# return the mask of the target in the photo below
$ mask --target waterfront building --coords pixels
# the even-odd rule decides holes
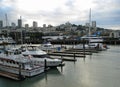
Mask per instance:
[[[112,31],[109,36],[109,37],[114,38],[120,38],[120,32],[116,31]]]

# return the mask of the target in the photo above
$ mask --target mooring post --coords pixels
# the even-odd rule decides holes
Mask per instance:
[[[74,54],[74,61],[75,59],[75,52]]]
[[[84,58],[85,56],[85,40],[83,38],[83,46]]]
[[[47,60],[45,58],[44,63],[44,71],[48,70],[47,69]]]

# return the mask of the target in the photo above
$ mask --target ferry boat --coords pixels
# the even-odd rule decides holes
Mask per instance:
[[[26,56],[32,57],[30,56],[34,57],[30,59],[34,62],[34,63],[39,64],[39,62],[43,64],[44,64],[45,59],[46,61],[46,66],[49,67],[55,67],[59,66],[63,64],[63,61],[60,59],[54,59],[49,56],[49,54],[48,56],[46,52],[40,49],[39,50],[39,46],[31,45],[25,45],[27,46],[23,46],[21,47],[22,53],[25,57]]]
[[[44,72],[44,64],[43,66],[40,62],[38,66],[38,63],[37,65],[33,62],[32,62],[30,58],[26,57],[25,57],[22,55],[18,54],[18,51],[15,52],[10,50],[11,51],[6,51],[6,53],[1,53],[0,56],[0,71],[6,72],[19,75],[27,77],[31,77],[42,73]]]

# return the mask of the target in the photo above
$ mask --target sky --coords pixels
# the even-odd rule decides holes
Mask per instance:
[[[70,23],[78,25],[85,25],[85,23],[89,22],[89,17],[90,7],[91,9],[91,19],[92,21],[96,21],[97,25],[97,27],[100,27],[108,29],[120,30],[120,4],[119,6],[120,0],[0,0],[0,20],[3,20],[5,25],[5,14],[7,14],[7,18],[10,26],[11,22],[13,22],[17,23],[17,21],[20,17],[20,16],[22,17],[23,25],[24,27],[24,24],[29,24],[31,27],[33,22],[34,21],[38,22],[38,26],[43,26],[43,24],[49,25],[50,24],[54,26],[56,26],[62,24],[63,24],[69,21]]]

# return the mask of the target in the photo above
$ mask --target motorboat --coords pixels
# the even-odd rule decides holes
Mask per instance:
[[[45,43],[41,44],[40,49],[47,52],[50,51],[54,51],[58,48],[56,47],[52,44],[50,43],[52,42],[43,42]]]
[[[39,46],[31,45],[26,45],[21,47],[22,53],[24,56],[29,56],[32,61],[37,64],[39,64],[39,62],[42,64],[44,64],[45,59],[46,61],[46,66],[49,67],[56,67],[62,65],[62,60],[60,59],[54,59],[49,56],[46,52],[40,49],[39,50]],[[32,57],[31,58],[31,56],[32,56]]]

